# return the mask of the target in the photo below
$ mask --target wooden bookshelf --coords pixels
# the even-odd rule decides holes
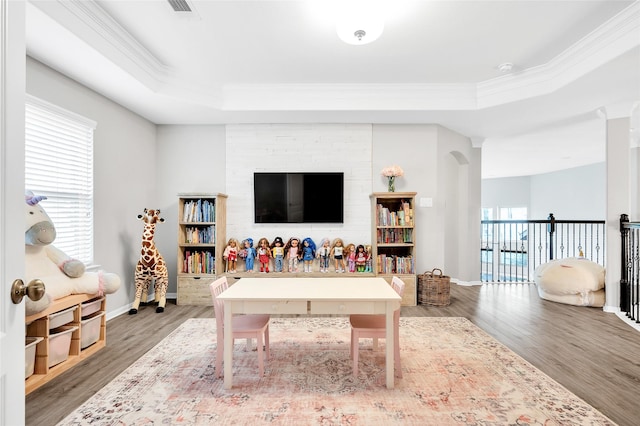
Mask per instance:
[[[177,305],[213,305],[208,284],[224,271],[224,263],[222,257],[226,242],[226,194],[183,193],[178,195],[178,225],[177,278]]]
[[[405,282],[405,289],[402,304],[406,306],[417,306],[417,286],[415,266],[416,255],[415,248],[415,218],[414,213],[416,192],[386,192],[371,194],[372,208],[372,245],[373,267],[376,275],[383,277],[390,283],[393,276],[397,276]]]

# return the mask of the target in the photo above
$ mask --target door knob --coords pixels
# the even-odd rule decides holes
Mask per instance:
[[[31,281],[26,285],[24,283],[21,279],[15,279],[11,287],[11,299],[14,304],[19,304],[22,300],[25,295],[33,301],[38,301],[44,296],[45,292],[45,285],[43,281],[39,279],[35,279]]]

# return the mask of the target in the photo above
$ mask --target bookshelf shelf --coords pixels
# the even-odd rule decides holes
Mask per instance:
[[[178,211],[179,219],[178,223],[177,286],[177,305],[212,305],[208,284],[223,272],[222,252],[226,243],[226,194],[215,194],[185,193],[178,195]]]
[[[390,283],[392,277],[396,275],[405,282],[405,291],[403,297],[402,304],[406,306],[415,306],[417,302],[417,291],[415,267],[415,220],[414,213],[416,192],[385,192],[371,194],[372,208],[372,253],[376,275],[383,277]]]

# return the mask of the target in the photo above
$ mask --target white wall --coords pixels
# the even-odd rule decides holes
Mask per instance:
[[[541,220],[548,217],[551,212],[557,219],[566,220],[604,220],[606,205],[606,163],[601,163],[554,172],[530,176],[488,179],[482,180],[482,206],[494,208],[499,207],[527,207],[529,219]]]
[[[295,235],[320,239],[325,236],[340,236],[346,240],[368,242],[371,238],[371,208],[369,196],[372,192],[386,192],[386,179],[379,174],[383,167],[398,164],[405,170],[405,176],[396,181],[396,191],[416,191],[418,198],[432,198],[434,207],[416,207],[417,258],[416,267],[418,272],[444,266],[442,227],[446,213],[437,211],[446,207],[438,192],[438,125],[280,125],[228,125],[225,136],[222,126],[159,126],[157,147],[158,205],[163,211],[167,226],[176,228],[177,192],[220,192],[228,194],[227,235],[242,239],[266,237],[270,239],[277,234],[284,238]],[[345,224],[293,224],[277,226],[253,223],[252,172],[261,170],[345,171]],[[449,155],[453,147],[469,156],[468,176],[464,181],[476,179],[478,187],[469,191],[474,211],[478,211],[480,200],[479,150],[472,149],[468,138],[440,129],[445,155]],[[170,292],[175,290],[176,231],[161,228],[156,235],[156,241],[170,267]],[[197,149],[211,166],[206,168],[187,168],[175,165],[185,151]],[[468,279],[476,279],[479,274],[479,260],[469,259],[469,267],[477,269]],[[467,240],[464,248],[480,246]],[[471,238],[479,238],[479,231],[468,233]]]
[[[157,176],[155,184],[155,204],[146,207],[160,208],[165,222],[157,226],[155,237],[157,247],[165,259],[169,270],[169,286],[168,293],[175,295],[177,286],[177,241],[178,229],[177,202],[179,193],[226,193],[226,159],[225,126],[221,125],[188,126],[168,125],[160,125],[157,131]]]
[[[467,281],[479,280],[479,250],[471,249],[480,246],[479,218],[480,214],[480,150],[472,148],[470,139],[437,125],[388,125],[373,125],[373,173],[374,191],[386,191],[386,181],[379,174],[382,167],[397,164],[404,168],[405,176],[396,182],[396,191],[417,191],[415,212],[416,222],[416,267],[418,274],[439,267],[446,274]],[[445,228],[449,219],[464,225],[453,238],[454,243],[450,247],[450,256],[446,254]],[[446,203],[452,191],[456,194],[455,206]],[[458,263],[455,259],[465,259]]]
[[[531,176],[530,186],[531,190],[531,198],[530,219],[544,219],[548,217],[549,213],[553,213],[556,219],[567,220],[604,220],[606,213],[606,163],[599,163],[555,172]]]
[[[528,212],[531,212],[530,199],[531,190],[530,186],[531,180],[531,176],[522,176],[520,177],[496,178],[482,180],[482,208],[492,208],[494,211],[494,218],[497,218],[496,213],[496,208],[509,207],[526,207]],[[543,219],[540,217],[534,217],[530,215],[530,219]]]
[[[438,125],[438,153],[435,165],[438,169],[437,179],[440,207],[438,211],[442,220],[438,222],[437,247],[442,248],[441,252],[444,257],[441,264],[444,274],[466,281],[478,281],[480,276],[480,251],[476,248],[480,247],[480,228],[481,172],[481,149],[472,148],[469,138]]]
[[[96,121],[97,125],[94,135],[94,190],[95,194],[94,209],[95,216],[94,255],[95,261],[106,271],[118,274],[122,279],[122,287],[107,298],[108,316],[128,310],[135,291],[133,282],[134,268],[138,259],[142,228],[136,218],[138,213],[156,198],[156,145],[156,126],[148,121],[91,90],[64,76],[31,58],[27,58],[26,89],[27,93]]]
[[[234,237],[240,241],[251,236],[256,243],[262,236],[271,241],[278,235],[286,241],[291,237],[303,238],[310,237],[318,244],[325,236],[332,240],[338,237],[343,239],[346,244],[371,244],[371,206],[369,196],[372,191],[371,173],[372,161],[372,126],[368,124],[258,124],[254,125],[226,125],[226,154],[227,210],[227,237]],[[254,224],[253,177],[254,172],[344,172],[344,224]],[[326,209],[333,208],[327,204]]]
[[[145,208],[160,208],[165,221],[156,230],[156,244],[167,262],[170,273],[169,294],[175,293],[176,279],[177,194],[183,192],[229,193],[228,234],[241,238],[267,236],[280,230],[253,224],[252,212],[252,181],[245,187],[236,180],[236,176],[252,176],[253,171],[281,169],[345,171],[345,224],[341,226],[329,225],[287,225],[292,235],[311,236],[315,239],[338,234],[347,240],[369,242],[371,238],[371,209],[369,195],[373,192],[386,192],[388,183],[379,173],[385,167],[398,163],[405,171],[405,176],[397,180],[396,191],[417,191],[417,200],[431,198],[434,207],[416,207],[417,239],[416,272],[444,267],[444,244],[445,190],[438,185],[438,173],[447,167],[443,157],[459,151],[470,165],[463,165],[463,187],[475,201],[470,204],[479,206],[480,193],[467,183],[475,179],[479,183],[479,153],[472,149],[468,139],[435,125],[370,125],[366,124],[229,126],[229,136],[225,126],[157,126],[34,60],[27,58],[27,93],[41,98],[94,120],[98,123],[95,135],[95,259],[105,270],[119,274],[123,281],[122,289],[107,298],[109,316],[128,310],[134,294],[133,273],[138,259],[142,227],[136,216]],[[238,141],[248,142],[249,134],[256,145],[249,153]],[[264,140],[277,141],[271,145],[264,145]],[[474,269],[476,262],[470,258],[469,265]],[[477,273],[462,279],[473,279]]]
[[[436,212],[438,208],[435,204],[437,199],[437,167],[435,167],[437,155],[437,125],[425,125],[375,124],[373,128],[373,150],[374,154],[372,174],[373,192],[387,192],[387,179],[381,175],[381,170],[385,167],[396,164],[402,167],[404,171],[404,177],[396,179],[396,191],[400,192],[404,191],[417,192],[414,211],[416,240],[416,272],[420,273],[438,266],[442,268],[439,258],[440,250],[432,236],[437,231]],[[419,207],[419,198],[432,198],[434,207]]]

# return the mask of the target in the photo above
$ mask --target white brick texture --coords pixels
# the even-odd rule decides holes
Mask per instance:
[[[228,195],[227,210],[227,237],[233,237],[240,240],[251,237],[256,241],[263,236],[271,241],[278,235],[286,241],[291,237],[305,238],[310,236],[318,245],[323,237],[333,238],[340,237],[348,244],[371,244],[371,207],[369,195],[372,191],[372,126],[368,124],[252,124],[250,125],[226,125],[226,186]],[[254,172],[344,172],[344,224],[254,224],[253,177]],[[333,208],[327,204],[327,209]]]

